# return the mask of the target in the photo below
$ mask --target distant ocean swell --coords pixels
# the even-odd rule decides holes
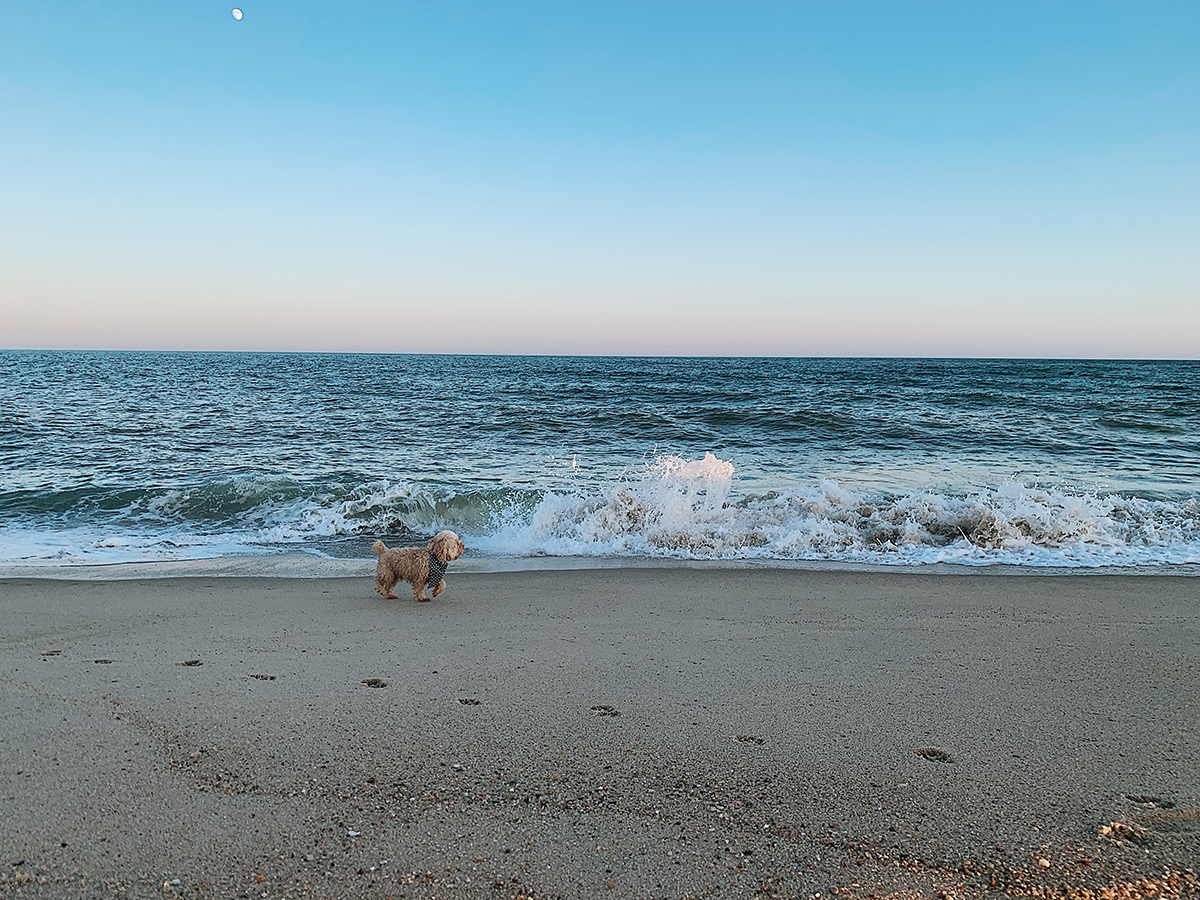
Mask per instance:
[[[655,457],[639,472],[605,481],[559,479],[554,486],[455,488],[438,484],[359,480],[351,475],[304,482],[280,476],[236,477],[185,487],[87,487],[56,493],[29,488],[0,496],[0,565],[60,565],[202,558],[300,549],[320,555],[368,558],[370,540],[383,535],[399,541],[421,540],[442,527],[461,532],[473,554],[484,558],[565,556],[731,560],[807,560],[912,566],[938,562],[968,565],[1009,564],[1064,567],[1157,566],[1200,563],[1200,499],[1145,499],[1122,494],[1074,493],[1009,481],[963,494],[936,490],[894,493],[850,490],[827,478],[759,494],[740,491],[734,464],[708,453],[703,458]]]

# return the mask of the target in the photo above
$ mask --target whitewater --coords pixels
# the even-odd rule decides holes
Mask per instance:
[[[368,559],[371,541],[416,542],[445,527],[460,532],[476,560],[726,560],[902,566],[1112,567],[1183,572],[1200,561],[1200,366],[1186,362],[899,360],[735,360],[228,354],[44,353],[9,351],[0,362],[0,566],[61,567],[303,553],[319,558]]]

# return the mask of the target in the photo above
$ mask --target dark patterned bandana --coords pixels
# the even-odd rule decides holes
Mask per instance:
[[[429,573],[426,585],[435,588],[442,580],[446,570],[448,563],[439,560],[431,549],[429,552]]]

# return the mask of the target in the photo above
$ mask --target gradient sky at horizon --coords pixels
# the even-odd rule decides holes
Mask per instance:
[[[1088,3],[344,3],[245,0],[241,22],[228,2],[5,4],[0,61],[0,347],[630,354],[1200,357],[1200,5]]]

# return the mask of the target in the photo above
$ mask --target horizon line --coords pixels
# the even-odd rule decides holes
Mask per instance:
[[[594,359],[697,359],[862,360],[1031,361],[1060,362],[1199,362],[1200,357],[1114,356],[1036,356],[1028,355],[1002,356],[998,355],[976,356],[932,355],[925,356],[874,354],[857,355],[849,354],[724,354],[574,353],[469,352],[306,350],[271,350],[171,348],[83,348],[61,347],[0,347],[0,353],[88,353],[270,355],[432,357],[491,358]]]

